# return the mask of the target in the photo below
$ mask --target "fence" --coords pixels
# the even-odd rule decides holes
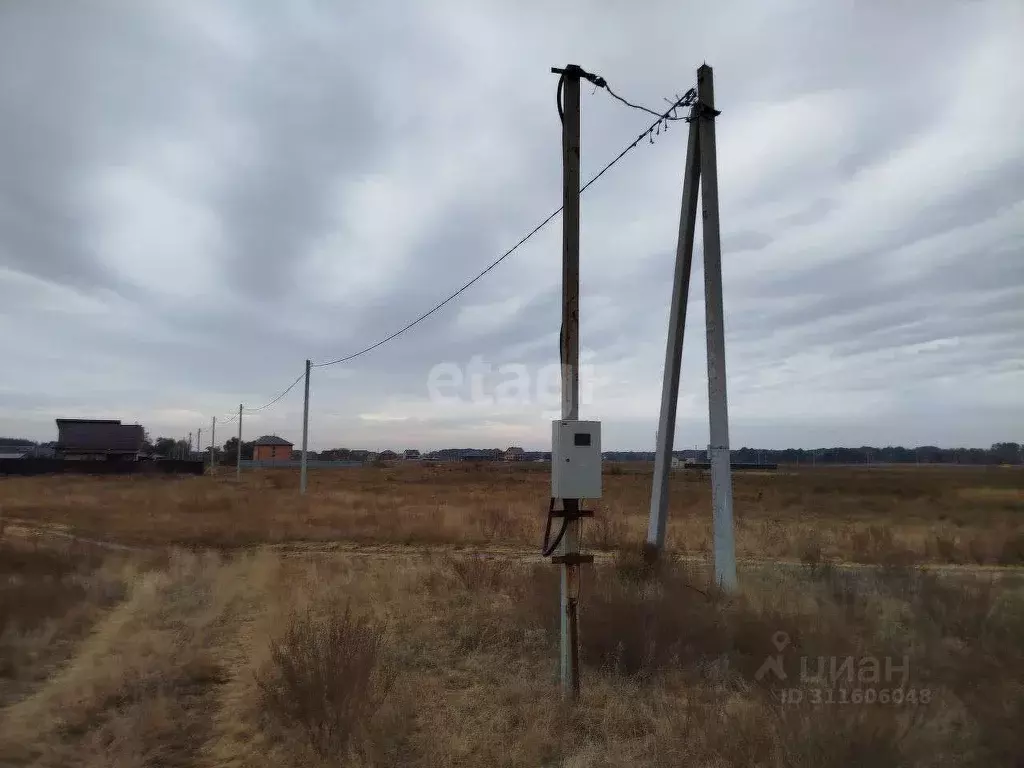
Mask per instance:
[[[150,475],[170,475],[179,474],[202,475],[204,471],[203,461],[177,460],[139,461],[100,461],[70,460],[51,458],[21,458],[19,459],[0,459],[0,476],[7,475],[28,476],[52,474],[129,475],[141,474]]]
[[[299,468],[302,463],[298,460],[241,460],[242,469],[261,468],[272,469]],[[366,466],[365,462],[358,461],[307,460],[307,468],[314,469],[349,468]]]

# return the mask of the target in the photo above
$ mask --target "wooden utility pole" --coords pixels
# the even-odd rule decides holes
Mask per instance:
[[[579,227],[580,205],[580,139],[581,131],[580,78],[582,70],[577,65],[570,65],[559,73],[563,79],[562,147],[563,155],[563,200],[562,319],[560,339],[561,383],[561,419],[566,420],[579,420]],[[578,555],[581,521],[577,516],[580,499],[562,499],[563,514],[569,519],[561,547],[560,612],[560,677],[563,694],[575,698],[579,693],[578,634],[579,564],[572,560]]]
[[[305,362],[305,372],[303,418],[302,439],[300,469],[300,494],[305,494],[307,489],[307,457],[309,410],[310,382],[311,362],[308,358]]]
[[[215,474],[216,472],[215,450],[216,432],[216,416],[213,416],[211,423],[211,432],[210,455],[210,468],[211,474]]]
[[[240,403],[238,413],[238,433],[236,451],[236,480],[240,480],[241,476],[242,444],[242,431],[243,405]]]

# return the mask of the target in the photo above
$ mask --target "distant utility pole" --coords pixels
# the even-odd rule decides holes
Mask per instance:
[[[305,372],[303,418],[302,439],[300,469],[300,494],[305,494],[307,489],[307,458],[308,434],[310,383],[311,361],[308,358],[305,362]]]
[[[732,500],[732,488],[727,399],[715,125],[713,69],[705,64],[697,70],[697,102],[690,113],[690,127],[683,185],[683,198],[670,315],[659,429],[660,439],[657,446],[647,542],[651,555],[657,555],[664,547],[668,506],[668,481],[676,419],[683,337],[692,257],[699,182],[701,186],[704,258],[705,304],[710,430],[709,460],[711,464],[715,580],[722,588],[732,591],[737,587]]]
[[[199,428],[197,433],[196,446],[196,453],[198,453],[201,460],[201,454],[202,450],[201,445],[201,435],[203,429]],[[191,461],[192,455],[191,434],[190,432],[190,436],[189,455],[188,457]]]
[[[211,424],[211,432],[210,455],[210,464],[211,474],[216,474],[215,449],[215,442],[216,416],[213,416]]]
[[[236,451],[236,480],[240,480],[241,476],[242,444],[242,431],[243,405],[240,403],[238,413],[238,433]]]

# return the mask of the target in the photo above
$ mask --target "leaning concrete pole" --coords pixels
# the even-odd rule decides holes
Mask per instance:
[[[680,380],[681,363],[698,200],[700,165],[698,122],[692,109],[683,182],[681,209],[665,358],[663,386],[658,430],[656,434],[656,449],[647,541],[649,555],[655,556],[663,549],[665,542],[669,496],[668,492]]]

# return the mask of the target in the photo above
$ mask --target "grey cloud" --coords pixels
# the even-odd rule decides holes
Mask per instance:
[[[1005,217],[1024,197],[1019,159],[995,167],[934,157],[936,186],[890,201],[880,221],[850,223],[873,202],[858,181],[911,153],[948,122],[975,57],[1006,49],[1007,21],[996,6],[941,3],[923,15],[910,4],[836,6],[806,2],[681,13],[674,2],[590,12],[533,2],[502,8],[437,2],[400,15],[365,7],[179,3],[62,5],[41,0],[0,9],[0,328],[0,430],[48,437],[52,410],[127,410],[169,431],[277,393],[298,374],[306,356],[318,361],[353,352],[397,329],[466,281],[560,203],[559,135],[549,66],[570,59],[604,75],[622,92],[648,104],[685,87],[703,58],[716,67],[728,347],[735,444],[798,445],[827,442],[988,442],[1005,437],[1005,404],[1022,356],[1020,234]],[[391,343],[341,368],[317,370],[314,381],[315,444],[432,442],[471,444],[546,438],[538,413],[509,416],[496,425],[428,409],[425,376],[437,362],[467,363],[474,354],[536,366],[558,359],[560,224],[558,220],[449,306]],[[584,196],[583,343],[615,381],[597,396],[610,447],[650,447],[656,417],[678,214],[683,130],[632,153]],[[136,173],[205,218],[215,236],[198,238],[194,222],[152,218],[170,231],[132,230],[133,239],[111,243],[103,234],[162,201],[107,200],[94,192],[106,173]],[[584,103],[584,176],[599,168],[644,126],[647,118],[587,90]],[[683,443],[702,442],[703,293],[699,265],[694,265],[683,388],[695,398],[678,429]],[[808,403],[829,395],[881,402],[878,418],[822,411],[784,417],[794,396]],[[181,256],[180,283],[204,281],[187,300],[145,271],[168,244],[200,250]],[[1022,148],[1010,122],[979,115],[970,142]],[[292,434],[299,404],[294,393],[249,425]],[[902,383],[926,377],[978,385],[985,398],[953,402],[947,389]],[[387,181],[385,196],[358,209],[374,226],[344,219],[368,178]],[[994,108],[1020,102],[1019,83],[977,79]],[[961,338],[926,354],[902,354],[911,345]],[[167,140],[183,151],[188,168],[160,154]],[[408,422],[359,419],[375,412],[410,416]],[[347,287],[346,269],[376,266]],[[814,120],[836,135],[815,136]],[[817,239],[830,244],[815,264]],[[467,328],[465,311],[483,320]],[[559,24],[573,21],[568,41]]]

